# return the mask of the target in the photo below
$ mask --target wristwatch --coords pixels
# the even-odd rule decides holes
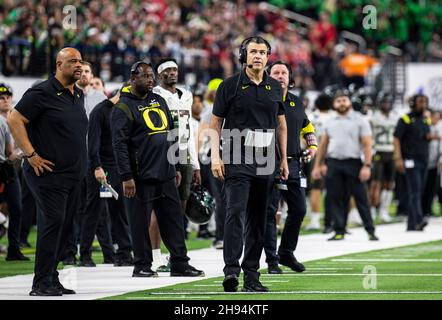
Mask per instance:
[[[366,163],[365,162],[363,166],[370,168],[372,167],[372,164]]]

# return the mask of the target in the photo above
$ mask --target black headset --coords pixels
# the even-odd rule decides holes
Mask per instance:
[[[247,62],[247,48],[248,44],[254,40],[262,41],[266,45],[268,50],[267,55],[269,56],[271,53],[271,47],[269,42],[262,37],[260,36],[253,36],[245,39],[242,42],[239,49],[239,61],[242,65],[243,64]]]
[[[427,95],[420,93],[417,94],[413,95],[411,99],[409,101],[409,105],[411,109],[414,109],[416,105],[417,99],[417,98],[422,97],[426,98],[427,104],[429,100]]]
[[[153,67],[150,63],[143,61],[138,61],[134,63],[131,67],[130,73],[133,74],[137,74],[138,72],[138,70],[137,70],[140,65],[143,64],[150,66],[152,69]]]

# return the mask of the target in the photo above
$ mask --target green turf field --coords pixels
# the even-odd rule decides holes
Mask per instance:
[[[354,254],[314,261],[306,263],[307,271],[299,275],[286,269],[284,275],[267,275],[264,269],[261,278],[262,283],[270,288],[271,293],[265,294],[247,294],[239,293],[227,295],[222,291],[222,277],[208,279],[146,291],[136,292],[108,298],[110,300],[132,300],[136,299],[157,300],[185,300],[189,299],[202,300],[231,300],[240,299],[245,300],[252,299],[267,300],[271,299],[286,300],[332,299],[337,300],[343,299],[362,300],[378,299],[397,300],[403,299],[442,300],[442,241],[437,241],[411,246]]]

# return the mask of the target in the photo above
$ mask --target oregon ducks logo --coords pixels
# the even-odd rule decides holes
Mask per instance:
[[[167,117],[164,111],[159,108],[155,107],[151,108],[146,108],[143,112],[143,119],[144,119],[147,126],[152,131],[149,135],[158,133],[162,133],[167,131],[166,129],[168,125],[168,122]],[[152,113],[152,112],[157,114],[161,120],[161,124],[159,126],[155,125],[151,117]]]
[[[291,101],[290,104],[291,107],[295,107],[295,102]]]
[[[270,91],[271,90],[271,86],[270,85],[266,85],[265,88],[266,90]]]

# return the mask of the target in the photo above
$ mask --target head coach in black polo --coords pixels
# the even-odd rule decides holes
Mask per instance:
[[[242,267],[244,274],[244,291],[255,292],[265,292],[269,290],[259,282],[259,261],[263,250],[266,219],[266,210],[273,179],[274,172],[264,172],[260,170],[260,164],[255,152],[252,161],[247,156],[247,150],[265,149],[268,153],[272,148],[268,142],[270,137],[274,143],[276,128],[281,154],[281,177],[288,179],[288,168],[286,151],[287,145],[287,130],[282,101],[282,93],[280,84],[265,73],[265,69],[271,50],[270,44],[261,37],[255,36],[243,40],[240,49],[240,63],[247,66],[237,74],[225,80],[218,88],[212,114],[210,127],[219,138],[211,138],[212,158],[212,171],[215,177],[225,181],[226,201],[226,217],[224,239],[225,278],[223,284],[225,292],[232,292],[237,290],[239,275]],[[246,133],[245,139],[241,138],[240,151],[241,155],[239,160],[236,145],[223,149],[223,160],[219,155],[219,139],[224,121],[223,146],[227,143],[238,141],[234,133],[235,129]],[[245,243],[244,259],[240,267],[239,261],[242,253],[243,242]],[[224,136],[230,130],[231,139]],[[243,221],[245,229],[243,241]],[[227,156],[226,149],[231,151]]]
[[[28,90],[13,110],[8,119],[8,125],[17,144],[24,153],[27,159],[24,165],[24,175],[36,201],[38,210],[37,225],[37,244],[35,260],[35,273],[32,290],[29,295],[40,296],[59,296],[63,294],[75,294],[73,290],[65,289],[61,284],[58,278],[57,267],[67,240],[67,231],[70,226],[78,201],[80,181],[86,172],[86,138],[88,121],[84,107],[84,97],[82,91],[74,85],[81,75],[81,55],[75,48],[64,48],[57,55],[55,76]]]

